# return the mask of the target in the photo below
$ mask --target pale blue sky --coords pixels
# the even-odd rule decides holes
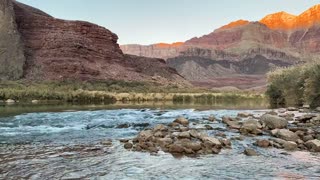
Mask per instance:
[[[119,44],[150,44],[160,42],[166,42],[168,43],[187,40],[193,37],[210,33],[215,29],[232,21],[240,19],[246,19],[252,21],[256,21],[268,14],[280,11],[285,11],[294,14],[299,14],[314,5],[320,3],[320,0],[18,0],[21,2],[38,8],[58,18],[73,20],[83,20],[92,22],[108,28],[119,36]]]

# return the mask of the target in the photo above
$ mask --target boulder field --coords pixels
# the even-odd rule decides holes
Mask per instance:
[[[147,128],[141,131],[135,138],[131,139],[121,140],[124,144],[124,148],[129,150],[154,154],[161,152],[169,153],[175,156],[194,156],[212,154],[218,154],[223,150],[233,148],[234,141],[243,141],[245,137],[253,138],[254,142],[252,144],[253,148],[245,147],[243,153],[248,156],[257,156],[260,154],[254,149],[265,148],[273,148],[282,149],[286,151],[301,151],[320,152],[320,129],[318,128],[320,124],[319,118],[320,114],[304,109],[303,113],[297,109],[295,110],[289,109],[279,109],[275,111],[271,111],[259,116],[245,112],[239,113],[237,117],[222,117],[221,119],[211,116],[206,119],[209,124],[203,125],[199,127],[197,123],[189,121],[188,119],[181,117],[168,124],[158,124],[151,128]],[[227,132],[212,133],[213,128],[210,123],[217,123],[227,127]],[[234,137],[225,135],[229,132],[236,133],[240,136]]]

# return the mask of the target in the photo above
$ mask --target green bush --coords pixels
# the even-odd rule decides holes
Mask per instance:
[[[314,108],[320,105],[319,99],[320,99],[320,63],[311,63],[313,64],[302,65],[283,69],[279,69],[275,71],[268,74],[268,87],[266,93],[272,106],[287,106],[291,105],[300,106],[304,104],[308,104]]]

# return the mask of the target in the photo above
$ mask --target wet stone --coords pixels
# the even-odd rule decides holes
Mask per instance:
[[[133,144],[128,142],[124,144],[124,148],[127,149],[131,149],[133,146]]]
[[[258,156],[259,155],[255,150],[247,148],[246,150],[245,148],[244,154],[248,156]]]

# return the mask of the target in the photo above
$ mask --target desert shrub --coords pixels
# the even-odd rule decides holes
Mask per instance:
[[[295,105],[299,106],[305,104],[309,104],[313,107],[320,106],[320,101],[319,103],[320,95],[320,64],[316,63],[304,65],[282,69],[279,69],[275,71],[268,74],[268,87],[266,93],[269,99],[271,105],[275,106],[284,105]]]

